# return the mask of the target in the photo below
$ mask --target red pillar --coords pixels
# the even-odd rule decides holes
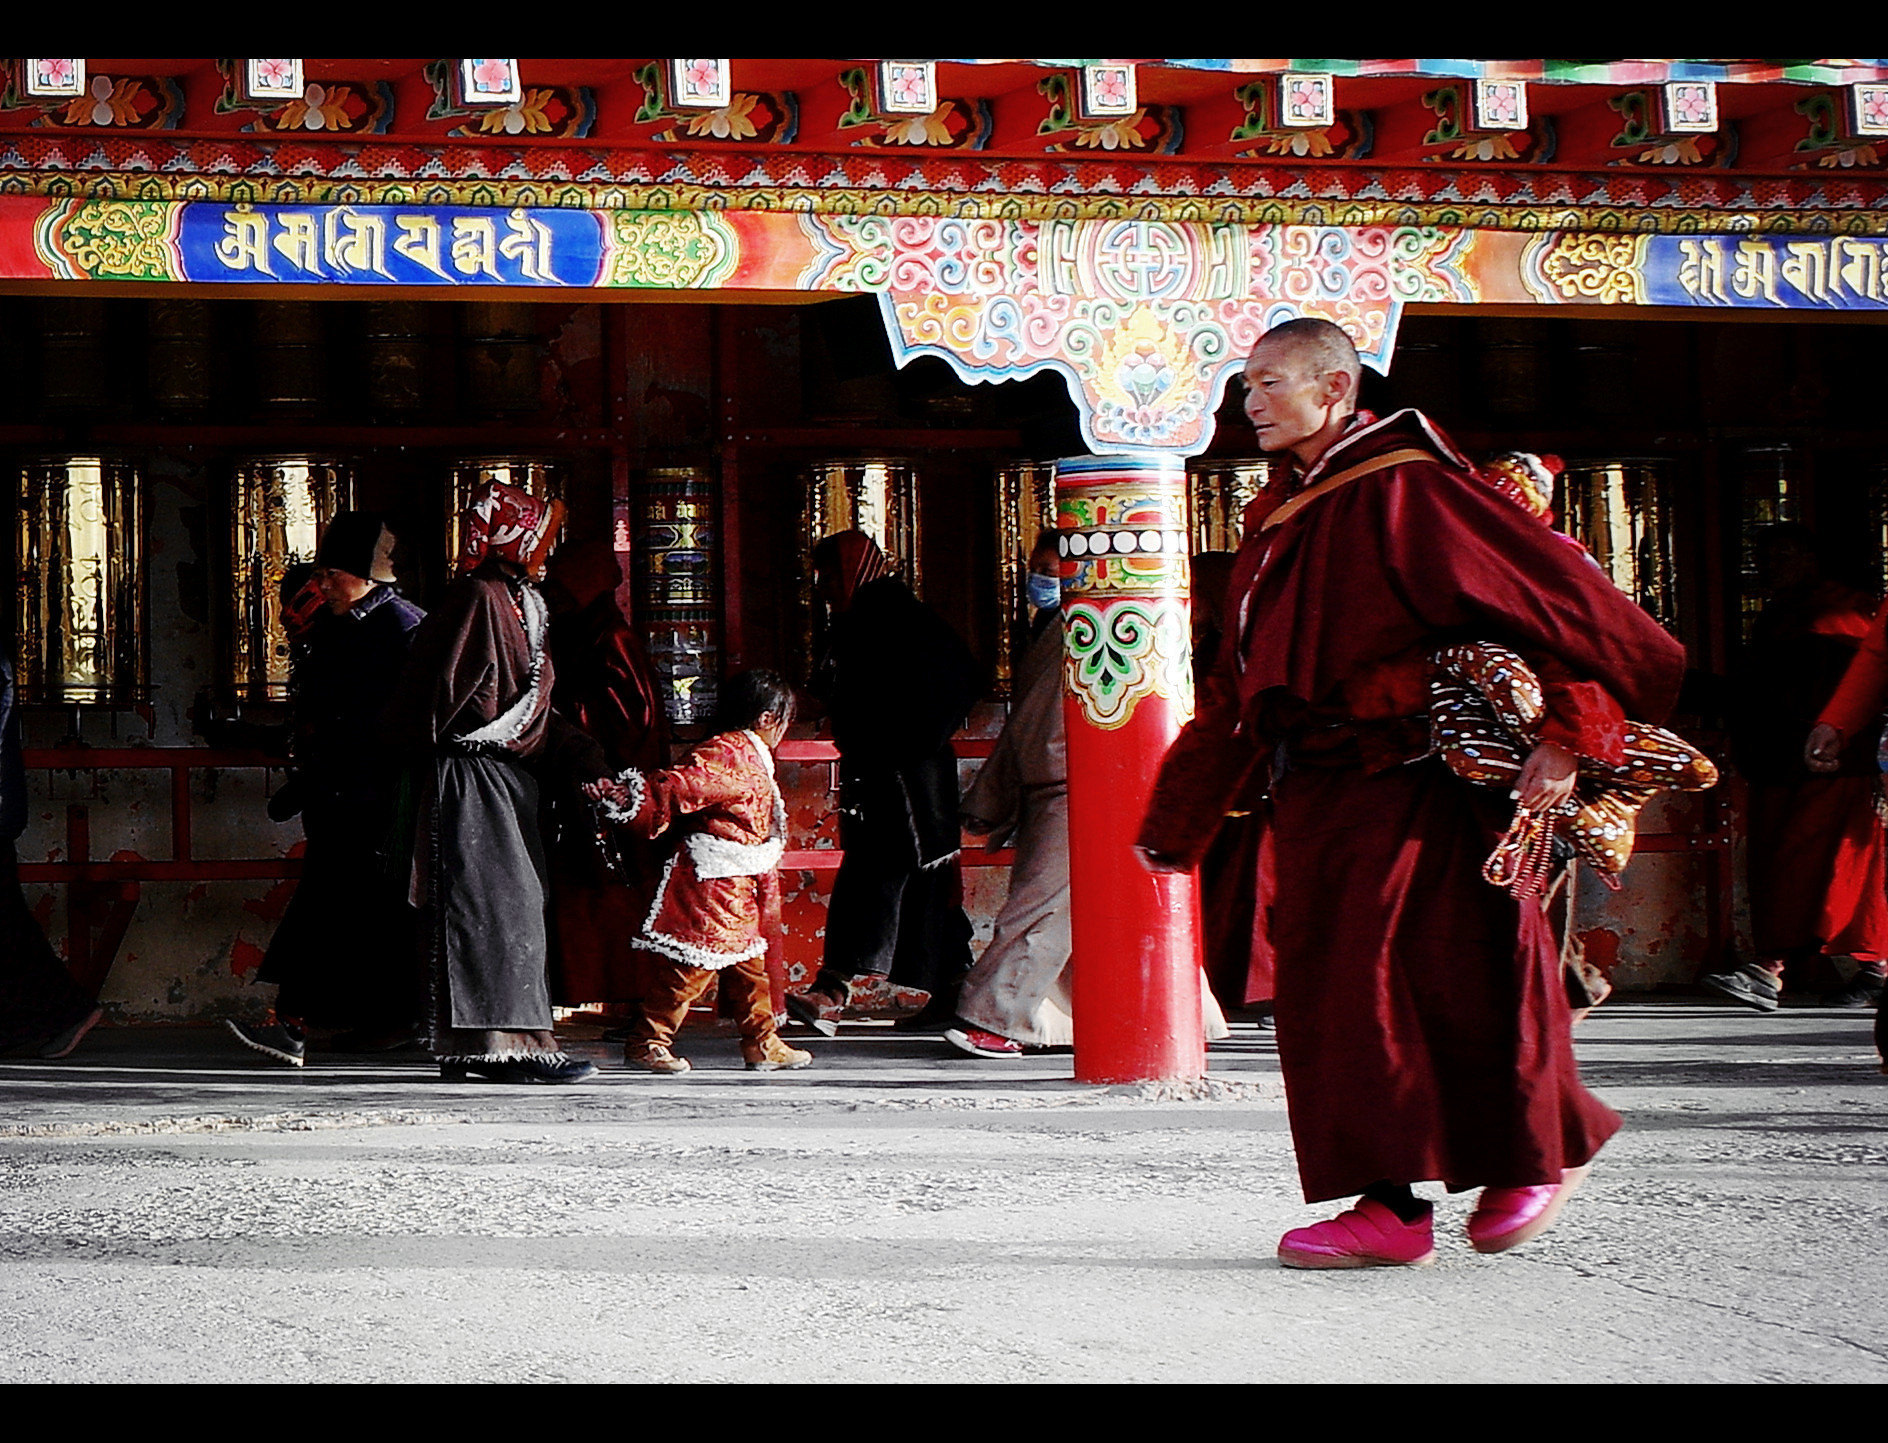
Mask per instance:
[[[1067,739],[1073,938],[1075,1077],[1088,1083],[1194,1078],[1205,1073],[1196,884],[1192,875],[1152,875],[1141,866],[1132,847],[1163,754],[1192,711],[1185,467],[1180,457],[1109,457],[1080,458],[1057,463],[1057,495],[1067,648],[1064,699]]]

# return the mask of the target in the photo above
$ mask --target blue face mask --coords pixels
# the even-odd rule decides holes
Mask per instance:
[[[1041,611],[1058,607],[1061,599],[1061,582],[1059,577],[1044,575],[1032,572],[1027,577],[1027,592],[1029,604]]]

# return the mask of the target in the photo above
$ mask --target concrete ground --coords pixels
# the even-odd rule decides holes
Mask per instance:
[[[100,1031],[69,1063],[0,1062],[0,1380],[847,1381],[1888,1381],[1887,1080],[1876,1072],[1867,1013],[1631,1003],[1602,1008],[1578,1033],[1587,1079],[1628,1121],[1554,1231],[1517,1253],[1484,1259],[1459,1237],[1467,1199],[1440,1202],[1437,1267],[1329,1274],[1282,1271],[1273,1256],[1278,1233],[1332,1212],[1299,1203],[1273,1042],[1248,1024],[1212,1053],[1211,1081],[1193,1089],[1074,1085],[1066,1058],[976,1061],[875,1025],[850,1027],[798,1075],[746,1075],[730,1038],[685,1034],[699,1071],[679,1080],[607,1071],[587,1088],[545,1089],[440,1084],[421,1058],[314,1058],[297,1074],[242,1051],[220,1028]]]

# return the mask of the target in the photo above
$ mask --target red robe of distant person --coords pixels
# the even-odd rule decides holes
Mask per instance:
[[[1754,630],[1736,758],[1750,785],[1749,882],[1753,942],[1759,961],[1799,959],[1817,953],[1852,956],[1869,967],[1888,957],[1888,850],[1875,806],[1877,782],[1876,740],[1884,701],[1869,679],[1870,660],[1851,665],[1865,637],[1873,637],[1868,656],[1879,658],[1883,625],[1873,598],[1832,581],[1818,580],[1773,597]],[[1804,742],[1820,710],[1843,735],[1839,769],[1834,775],[1812,775],[1804,765]]]
[[[1261,922],[1275,958],[1279,1047],[1306,1200],[1352,1196],[1377,1183],[1441,1180],[1452,1189],[1546,1185],[1589,1160],[1619,1123],[1577,1078],[1558,954],[1544,913],[1483,881],[1479,869],[1514,812],[1507,794],[1464,783],[1428,752],[1428,655],[1451,640],[1487,640],[1556,662],[1559,698],[1547,737],[1580,754],[1617,761],[1621,714],[1656,723],[1671,709],[1683,671],[1683,649],[1574,549],[1475,476],[1451,442],[1419,413],[1406,410],[1379,422],[1362,413],[1301,481],[1301,491],[1394,450],[1432,454],[1359,476],[1316,498],[1240,553],[1229,594],[1236,665],[1229,692],[1209,698],[1164,765],[1139,843],[1174,860],[1196,861],[1251,767],[1286,761],[1274,791],[1269,895]]]

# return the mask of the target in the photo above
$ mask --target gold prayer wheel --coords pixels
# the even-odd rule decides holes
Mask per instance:
[[[1613,582],[1669,630],[1677,625],[1677,590],[1673,534],[1673,511],[1666,462],[1655,460],[1610,459],[1569,462],[1561,478],[1557,506],[1564,530],[1583,544]]]
[[[95,455],[28,458],[20,467],[15,492],[16,644],[19,694],[23,703],[127,706],[148,700],[142,481],[132,464]]]
[[[1188,478],[1188,522],[1191,553],[1238,550],[1242,540],[1242,516],[1247,505],[1282,473],[1280,461],[1265,457],[1246,458],[1211,458],[1190,463]]]
[[[319,537],[335,514],[354,505],[354,477],[349,461],[306,455],[261,455],[237,459],[232,477],[230,503],[230,571],[224,603],[224,690],[228,698],[241,703],[278,702],[288,700],[290,648],[282,617],[281,581],[291,566],[314,560]]]
[[[800,546],[801,649],[808,666],[814,656],[814,622],[816,609],[810,556],[815,545],[826,537],[847,530],[861,530],[873,538],[885,553],[891,570],[920,595],[918,476],[909,461],[881,458],[817,460],[805,471]]]
[[[717,521],[718,499],[716,482],[705,472],[690,468],[663,468],[647,471],[636,492],[634,550],[637,612],[659,680],[666,716],[675,725],[707,724],[717,707],[720,660],[720,554]]]
[[[1056,530],[1053,463],[1019,462],[1000,468],[996,476],[997,615],[1005,620],[998,634],[995,694],[1007,698],[1015,671],[1027,643],[1028,608],[1024,590],[1031,548],[1040,532]]]
[[[1766,600],[1761,574],[1761,535],[1768,526],[1802,521],[1804,458],[1788,444],[1749,448],[1739,457],[1740,491],[1740,517],[1738,558],[1740,630],[1741,640],[1749,642]]]
[[[445,551],[446,575],[451,577],[461,555],[464,538],[463,516],[475,491],[489,481],[498,481],[543,499],[563,501],[565,492],[565,477],[555,462],[546,458],[514,457],[473,457],[455,461],[448,476],[444,498]]]

